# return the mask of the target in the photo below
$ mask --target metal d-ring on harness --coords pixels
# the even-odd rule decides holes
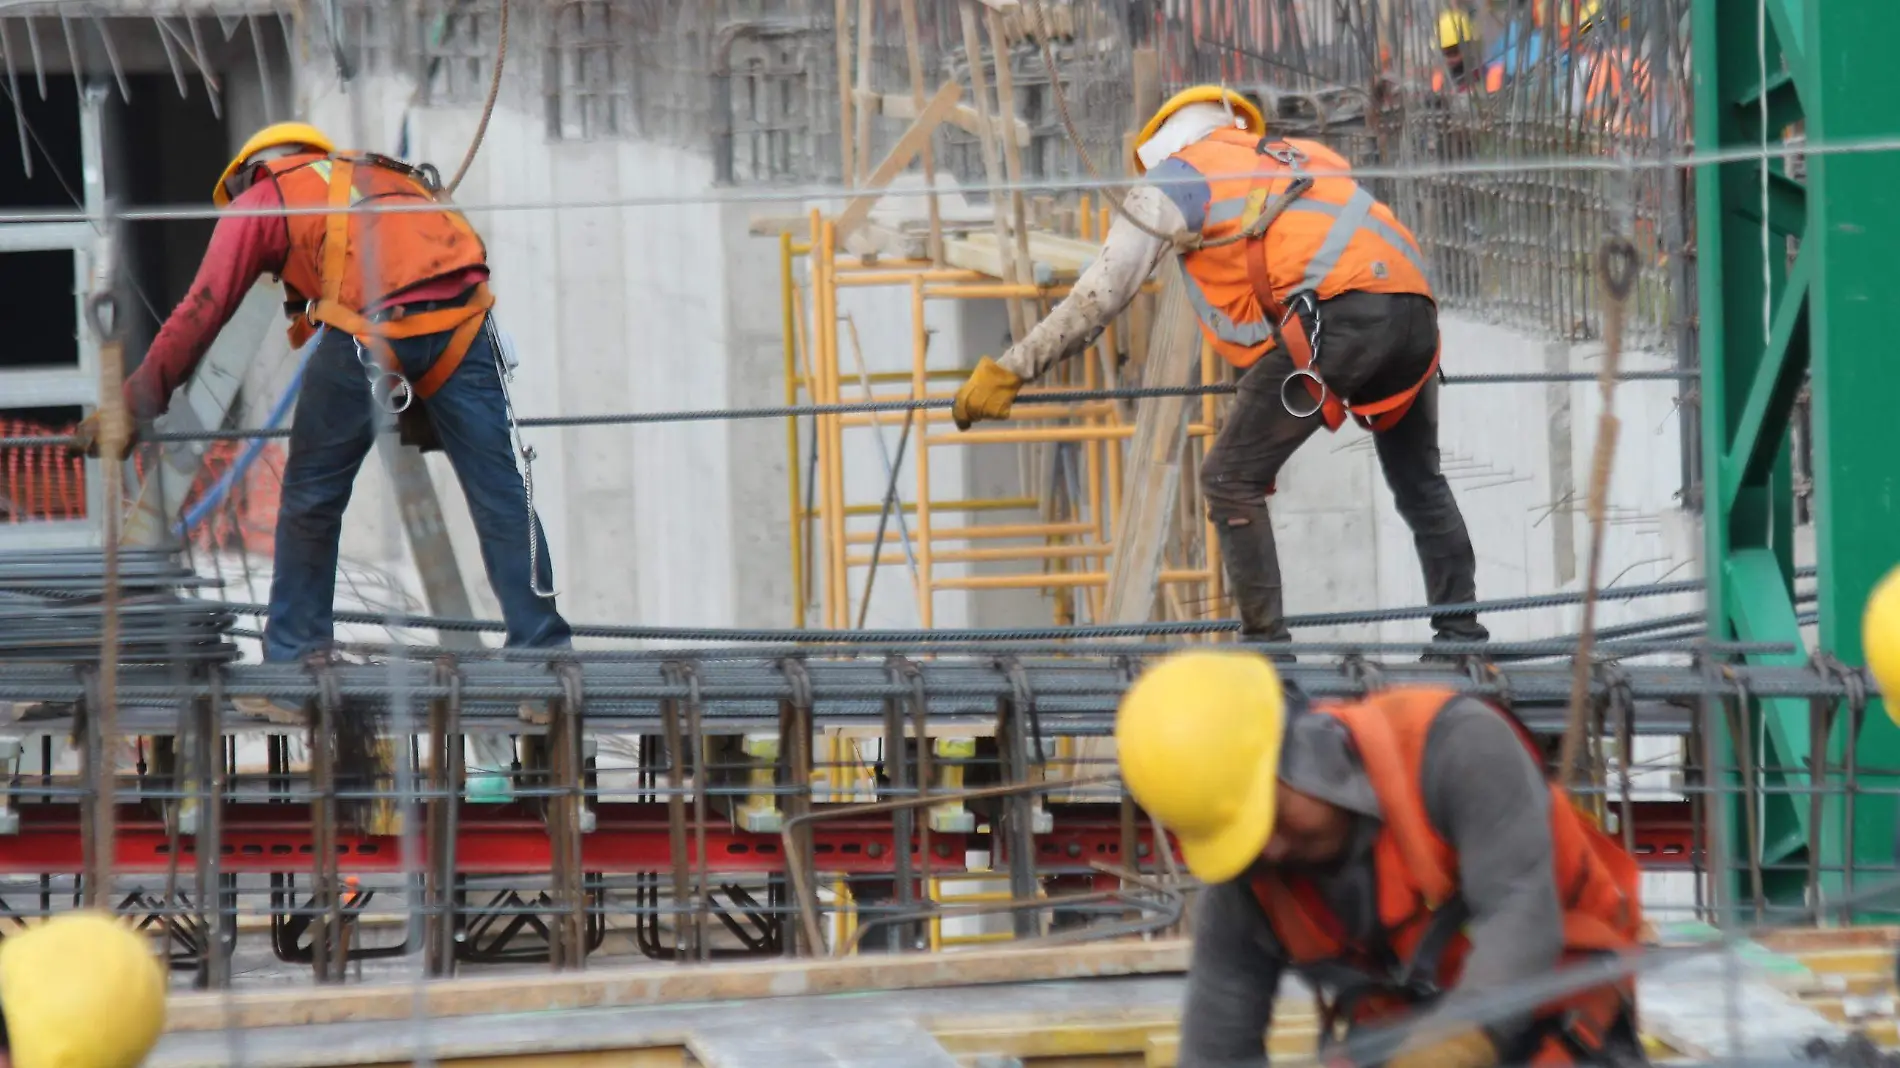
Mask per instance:
[[[1302,305],[1306,308],[1310,326],[1307,335],[1310,354],[1305,367],[1296,367],[1280,383],[1280,400],[1288,415],[1302,419],[1315,415],[1323,408],[1328,397],[1328,387],[1318,371],[1321,348],[1321,330],[1322,326],[1320,306],[1311,291],[1303,291],[1290,297],[1276,330],[1282,336],[1288,323],[1294,320]],[[1296,407],[1291,397],[1302,393],[1311,398],[1311,407]],[[1312,386],[1306,386],[1301,380],[1311,381]]]
[[[539,580],[539,527],[534,505],[534,486],[532,466],[537,456],[536,450],[523,439],[509,387],[515,372],[506,359],[506,346],[491,311],[482,327],[488,333],[496,369],[504,399],[504,407],[510,435],[519,459],[518,466],[523,479],[529,549],[529,574],[531,591],[538,597],[552,599],[558,596],[558,588],[542,589]]]
[[[388,415],[400,415],[409,409],[416,397],[412,383],[401,371],[385,367],[371,354],[360,339],[352,338],[355,356],[368,382],[373,402]]]

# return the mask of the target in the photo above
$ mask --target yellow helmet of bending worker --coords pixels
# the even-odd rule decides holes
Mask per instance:
[[[1476,33],[1472,19],[1465,11],[1455,8],[1449,8],[1439,14],[1437,21],[1437,36],[1441,50],[1451,50],[1475,39]]]
[[[312,125],[299,122],[284,122],[270,125],[251,137],[232,159],[219,178],[212,195],[213,203],[221,209],[249,186],[248,174],[250,165],[262,161],[259,157],[269,153],[274,155],[289,154],[296,151],[335,152],[335,147],[328,137]]]
[[[1137,174],[1144,174],[1147,168],[1140,158],[1138,149],[1157,134],[1164,123],[1184,107],[1199,103],[1225,103],[1241,123],[1241,128],[1251,133],[1260,134],[1265,132],[1266,122],[1258,106],[1240,92],[1218,85],[1201,85],[1182,90],[1165,102],[1139,133],[1134,142],[1137,152],[1133,164]]]
[[[1863,652],[1866,664],[1884,698],[1887,714],[1900,724],[1900,567],[1896,567],[1877,584],[1866,605],[1862,623]]]
[[[1284,694],[1278,673],[1267,658],[1242,651],[1196,650],[1171,655],[1144,672],[1126,692],[1118,710],[1115,736],[1122,777],[1133,798],[1177,839],[1189,869],[1207,883],[1225,882],[1239,875],[1260,856],[1272,834],[1285,712]]]
[[[4,1018],[12,1068],[134,1068],[144,1060],[162,1031],[165,1012],[166,977],[145,939],[106,912],[87,911],[63,914],[0,942],[0,1013]]]

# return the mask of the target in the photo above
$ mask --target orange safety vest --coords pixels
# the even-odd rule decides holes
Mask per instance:
[[[1495,61],[1484,66],[1483,71],[1482,87],[1484,92],[1494,94],[1502,91],[1504,79],[1503,63]],[[1445,93],[1447,85],[1447,72],[1442,66],[1434,69],[1431,79],[1431,91],[1435,94]],[[1453,91],[1464,92],[1477,86],[1478,80],[1467,75],[1452,82]]]
[[[1641,135],[1649,133],[1648,110],[1654,107],[1649,66],[1646,60],[1632,56],[1627,48],[1615,48],[1578,60],[1585,65],[1583,80],[1583,112],[1587,118],[1602,123],[1612,132]]]
[[[400,367],[386,340],[453,331],[450,342],[414,387],[416,397],[427,398],[449,379],[469,349],[495,299],[485,283],[478,286],[465,304],[404,315],[400,306],[371,313],[389,295],[486,264],[482,240],[458,211],[288,213],[289,251],[281,276],[291,303],[303,303],[289,326],[292,345],[301,346],[321,323],[355,337],[392,372]],[[415,168],[378,155],[302,154],[264,163],[287,208],[351,208],[375,202],[391,205],[439,202],[440,197]],[[365,250],[374,251],[374,265],[367,263]]]
[[[1389,209],[1349,176],[1313,177],[1311,187],[1291,202],[1260,238],[1216,243],[1244,229],[1301,176],[1297,156],[1311,169],[1345,173],[1348,161],[1322,144],[1305,140],[1271,140],[1224,128],[1174,154],[1207,178],[1210,195],[1200,246],[1185,250],[1179,259],[1188,283],[1186,290],[1207,340],[1230,364],[1243,369],[1258,361],[1279,338],[1297,367],[1307,368],[1313,356],[1301,330],[1278,331],[1289,300],[1302,293],[1322,301],[1350,291],[1432,296],[1417,241]],[[1416,384],[1399,394],[1354,407],[1350,413],[1371,430],[1385,430],[1399,421],[1439,363],[1436,353],[1429,370]],[[1322,414],[1329,429],[1337,430],[1349,412],[1344,401],[1327,390]],[[1317,400],[1320,388],[1306,381]]]
[[[1457,896],[1458,856],[1429,823],[1421,791],[1421,770],[1427,736],[1439,711],[1458,695],[1431,688],[1395,688],[1351,704],[1314,704],[1314,713],[1334,716],[1348,728],[1382,811],[1383,825],[1374,846],[1381,945],[1347,945],[1342,925],[1307,879],[1272,873],[1254,879],[1253,889],[1290,961],[1321,988],[1322,1037],[1329,1037],[1335,1025],[1390,1024],[1458,983],[1470,945],[1462,929],[1467,915]],[[1563,914],[1565,962],[1636,949],[1641,934],[1640,871],[1634,857],[1582,816],[1553,782],[1550,809],[1556,883]],[[1537,1011],[1542,1039],[1528,1062],[1535,1066],[1571,1064],[1601,1049],[1618,1020],[1634,1010],[1634,980],[1627,979],[1562,999]],[[1509,716],[1533,758],[1542,763],[1534,739]]]

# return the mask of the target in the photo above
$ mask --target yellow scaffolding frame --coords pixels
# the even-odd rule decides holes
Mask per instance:
[[[820,627],[842,629],[854,626],[853,572],[914,559],[919,622],[926,629],[935,623],[935,594],[946,591],[1036,590],[1054,594],[1056,623],[1074,622],[1073,596],[1085,599],[1091,619],[1100,619],[1108,583],[1114,519],[1121,507],[1128,440],[1135,432],[1124,405],[1111,400],[1081,403],[1037,403],[1041,392],[1113,388],[1121,357],[1118,342],[1130,329],[1124,316],[1105,330],[1091,353],[1062,367],[1054,383],[1022,391],[1008,424],[960,432],[948,427],[950,412],[940,409],[912,412],[914,489],[894,507],[910,520],[910,550],[897,549],[904,534],[887,528],[881,540],[850,522],[883,514],[885,502],[847,500],[845,430],[903,425],[907,416],[891,412],[833,413],[812,416],[815,486],[805,486],[798,416],[786,419],[795,626],[807,626],[807,605],[817,603]],[[929,301],[1020,299],[1043,308],[1068,293],[1068,284],[1010,283],[979,271],[930,263],[840,254],[836,222],[812,210],[803,242],[790,231],[780,233],[786,403],[842,404],[870,400],[949,399],[967,369],[930,366],[925,310]],[[933,450],[989,444],[1038,445],[1077,442],[1082,501],[1068,501],[1052,494],[973,499],[933,499],[931,477]],[[842,290],[872,288],[908,290],[912,349],[910,371],[852,375],[859,388],[845,396],[839,303]],[[1197,480],[1184,477],[1174,549],[1159,576],[1165,618],[1221,616],[1224,587],[1215,539],[1201,515]],[[1203,397],[1184,464],[1198,460],[1218,428],[1217,400]],[[1077,229],[1083,240],[1107,231],[1109,210],[1084,204]],[[1019,563],[1021,569],[999,574],[943,576],[941,565]],[[986,522],[987,514],[1037,509],[1035,522]],[[1202,352],[1203,381],[1216,381],[1225,368],[1205,345]],[[797,267],[802,258],[809,276],[801,286]]]

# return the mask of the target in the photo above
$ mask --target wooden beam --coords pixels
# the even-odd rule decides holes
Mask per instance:
[[[985,130],[993,129],[981,38],[973,0],[961,0],[958,6],[964,44],[980,123]],[[998,155],[995,137],[982,136],[979,141],[994,229],[1000,248],[1007,240],[1007,224],[1004,205],[1002,165]],[[1015,299],[1005,302],[1011,330],[1011,342],[1021,342],[1032,325],[1024,321],[1022,304]],[[1027,281],[1015,277],[1013,269],[1004,274],[1005,282]],[[1007,61],[999,55],[998,64]]]
[[[353,987],[178,995],[168,1001],[166,1025],[172,1032],[402,1020],[419,1011],[432,1018],[622,1007],[754,998],[983,985],[993,983],[1183,973],[1189,956],[1186,939],[1146,942],[1122,941],[1039,949],[1031,947],[972,950],[940,954],[871,955],[846,958],[698,965],[667,965],[547,975],[518,975],[412,983],[368,984]]]
[[[836,231],[841,240],[866,220],[883,190],[927,145],[936,127],[942,123],[961,96],[962,86],[951,80],[943,85],[918,117],[876,167],[863,185],[867,192],[853,199],[836,220]]]
[[[839,137],[842,162],[841,185],[851,187],[855,173],[854,119],[853,112],[855,102],[851,90],[850,69],[852,56],[848,34],[849,14],[849,0],[834,0],[834,33],[840,104],[839,121]]]
[[[1185,397],[1161,397],[1139,401],[1134,435],[1129,446],[1121,507],[1114,524],[1113,550],[1108,565],[1107,607],[1101,623],[1145,623],[1151,618],[1168,535],[1179,506],[1179,489],[1189,407]],[[1172,264],[1163,265],[1163,290],[1156,304],[1156,315],[1142,385],[1148,387],[1186,385],[1200,354],[1201,338],[1186,296],[1184,275]]]
[[[919,26],[916,0],[901,0],[900,15],[904,35],[911,96],[906,102],[918,113],[926,106]],[[933,264],[941,264],[943,260],[942,234],[940,205],[935,190],[936,169],[933,146],[934,136],[925,140],[921,155],[925,186],[927,190],[928,240],[928,255]]]
[[[879,113],[887,117],[912,120],[920,111],[922,106],[903,94],[873,94],[869,99],[876,101]],[[984,128],[975,109],[971,105],[959,103],[946,121],[974,136],[982,136]],[[997,117],[996,124],[999,129],[1004,128],[1006,122],[1018,147],[1027,147],[1034,138],[1029,124],[1019,117],[1012,116],[1007,118]],[[1004,139],[998,134],[998,140]]]
[[[1011,225],[1015,246],[1013,251],[1019,279],[1028,280],[1036,277],[1030,254],[1025,193],[1022,188],[1023,171],[1020,147],[1013,139],[1001,138],[1004,150],[1005,172],[1011,186]],[[998,106],[997,129],[1002,121],[1015,116],[1017,110],[1009,45],[1004,34],[1002,16],[992,7],[986,18],[992,53],[996,64]],[[1025,327],[1031,327],[1041,319],[1041,302],[1025,301],[1023,307]]]

